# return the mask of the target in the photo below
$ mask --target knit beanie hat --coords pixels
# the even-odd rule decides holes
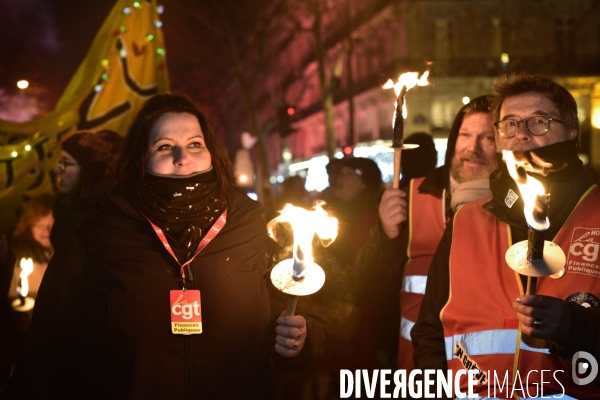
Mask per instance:
[[[68,153],[81,165],[83,173],[88,174],[93,184],[113,174],[119,148],[122,142],[122,138],[118,133],[108,130],[104,130],[97,133],[90,131],[77,131],[66,138],[60,145],[61,149]]]
[[[382,182],[381,172],[378,166],[373,160],[367,158],[352,157],[343,159],[343,166],[346,166],[352,169],[361,179],[370,190],[378,190],[381,188]]]

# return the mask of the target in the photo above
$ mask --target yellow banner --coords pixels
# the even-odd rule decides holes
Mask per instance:
[[[52,193],[56,192],[54,171],[60,153],[59,146],[60,140],[68,133],[82,129],[96,130],[103,129],[112,129],[124,135],[132,118],[146,100],[154,94],[166,92],[169,86],[160,16],[163,8],[156,5],[156,0],[127,1],[119,0],[97,34],[88,53],[59,100],[55,109],[42,118],[23,123],[16,123],[0,120],[0,231],[7,231],[16,225],[17,210],[30,198],[43,193]]]

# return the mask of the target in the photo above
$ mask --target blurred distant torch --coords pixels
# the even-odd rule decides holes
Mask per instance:
[[[396,84],[390,79],[384,84],[383,89],[388,89],[393,88],[397,97],[395,103],[395,109],[393,121],[393,129],[392,148],[394,148],[394,170],[393,187],[397,188],[399,184],[401,157],[401,151],[418,147],[418,145],[405,145],[403,141],[404,139],[404,121],[407,116],[407,109],[405,99],[406,92],[416,86],[427,86],[429,83],[427,79],[429,75],[429,70],[427,70],[419,77],[419,72],[408,72],[400,75]]]
[[[338,223],[337,219],[331,216],[322,208],[322,204],[318,203],[313,210],[309,210],[288,204],[280,211],[280,215],[269,222],[267,226],[269,234],[277,243],[283,244],[291,229],[293,239],[292,252],[294,258],[281,260],[271,271],[271,279],[275,287],[284,292],[293,296],[288,305],[286,316],[294,315],[298,296],[305,296],[316,292],[324,285],[325,277],[323,269],[313,261],[313,240],[316,235],[324,246],[330,245],[337,238]]]
[[[20,273],[20,282],[17,287],[17,291],[18,297],[12,304],[13,308],[18,311],[27,311],[33,308],[34,300],[28,297],[27,296],[29,292],[29,284],[28,277],[33,271],[33,262],[31,258],[22,258],[20,261],[21,272]]]

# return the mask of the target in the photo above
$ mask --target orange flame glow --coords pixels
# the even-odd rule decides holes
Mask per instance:
[[[22,297],[26,297],[29,291],[28,277],[33,271],[33,263],[32,258],[22,258],[20,261],[21,272],[20,273],[21,283],[17,290]]]
[[[512,151],[503,150],[503,157],[510,175],[516,182],[524,202],[524,213],[527,223],[534,229],[540,231],[546,230],[551,225],[547,216],[544,220],[535,219],[534,207],[535,209],[536,199],[537,195],[541,195],[545,194],[545,189],[540,181],[524,173],[519,174],[518,168],[524,168],[525,164],[526,163],[516,160]]]
[[[393,88],[395,92],[397,98],[404,87],[406,92],[416,86],[427,86],[429,83],[428,79],[429,74],[429,70],[427,70],[419,77],[419,72],[407,72],[400,75],[397,82],[395,83],[390,79],[383,85],[383,89],[388,89]],[[404,103],[402,109],[402,115],[405,120],[407,116],[407,112],[406,103]]]
[[[289,204],[286,204],[279,216],[270,221],[267,225],[269,234],[276,242],[280,242],[275,228],[277,224],[287,223],[292,228],[293,236],[294,277],[298,278],[302,276],[305,264],[314,262],[312,252],[312,241],[315,235],[319,238],[324,246],[328,246],[336,239],[338,230],[338,220],[327,213],[322,207],[322,203],[318,203],[313,210],[309,210]]]

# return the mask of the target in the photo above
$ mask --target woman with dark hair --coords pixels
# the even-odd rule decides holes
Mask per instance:
[[[9,298],[13,299],[17,297],[17,288],[21,269],[19,261],[23,258],[31,258],[33,262],[34,266],[33,272],[28,276],[29,286],[29,297],[35,298],[39,287],[48,264],[54,252],[50,239],[50,233],[54,223],[52,208],[54,197],[49,194],[43,194],[32,199],[22,215],[17,226],[11,235],[10,246],[16,260],[13,273],[12,281],[9,292]]]
[[[96,132],[82,130],[69,135],[60,143],[61,155],[57,166],[54,171],[57,178],[59,190],[53,209],[56,222],[51,233],[51,240],[55,249],[61,246],[67,239],[72,230],[92,212],[115,184],[115,166],[121,143],[123,139],[118,133],[111,130],[103,130]]]
[[[234,187],[232,169],[227,153],[202,114],[187,97],[162,93],[148,100],[135,118],[128,132],[118,163],[120,184],[113,190],[104,205],[78,228],[69,245],[58,251],[50,265],[36,306],[23,385],[24,398],[174,399],[268,399],[274,394],[270,365],[295,365],[312,356],[323,332],[322,323],[314,319],[284,315],[285,300],[271,284],[268,273],[277,245],[267,236],[262,207]]]

